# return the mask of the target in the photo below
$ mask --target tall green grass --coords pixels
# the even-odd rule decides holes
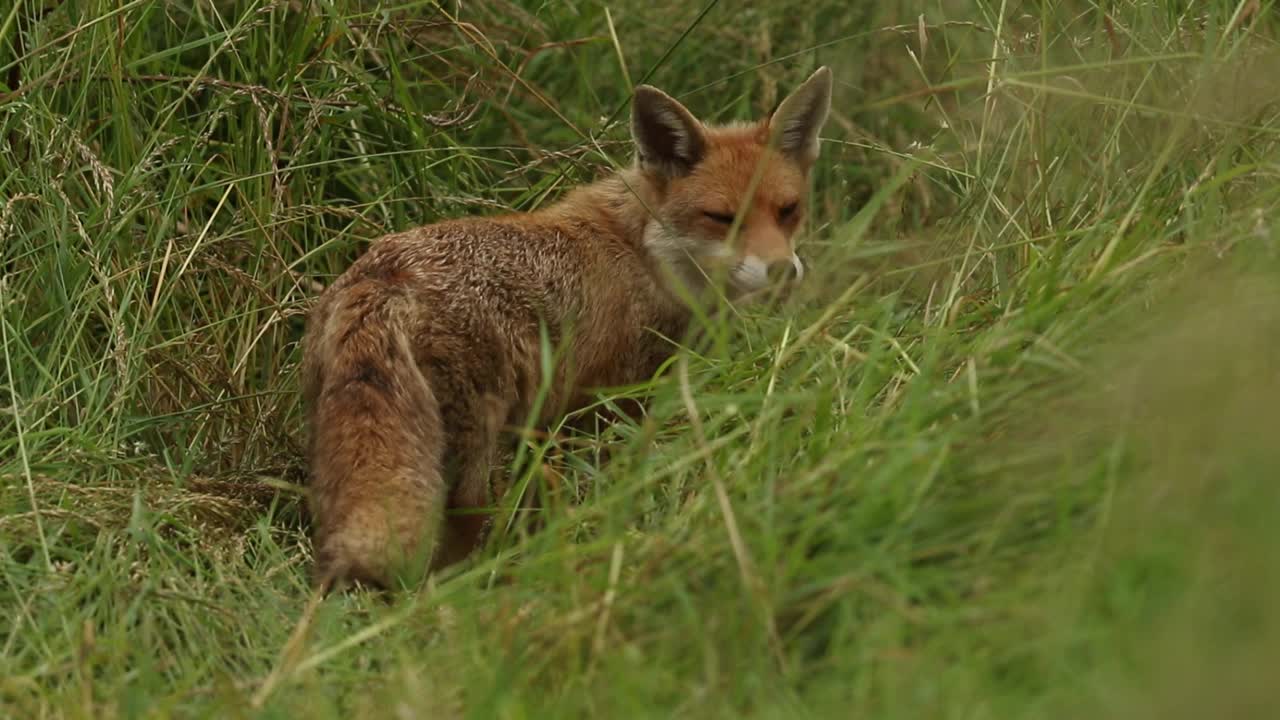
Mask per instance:
[[[0,710],[12,717],[208,716],[653,717],[1270,717],[1280,637],[1276,513],[1280,508],[1280,151],[1280,29],[1273,2],[707,2],[359,2],[17,0],[0,18]],[[634,83],[656,83],[711,120],[761,116],[819,63],[833,66],[838,84],[802,252],[814,278],[780,313],[748,308],[711,346],[680,356],[639,422],[529,438],[512,473],[545,501],[536,523],[503,522],[479,558],[390,603],[355,592],[319,601],[309,593],[296,365],[305,312],[319,291],[381,233],[456,215],[535,207],[629,159],[625,106]]]

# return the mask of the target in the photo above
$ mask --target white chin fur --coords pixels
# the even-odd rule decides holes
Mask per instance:
[[[706,286],[708,276],[713,276],[717,268],[729,270],[728,279],[734,295],[752,294],[766,289],[771,285],[767,264],[759,258],[751,255],[738,259],[736,251],[722,243],[710,243],[697,239],[688,238],[669,232],[660,224],[655,222],[646,227],[644,238],[645,245],[652,254],[692,291],[698,291]],[[791,259],[796,271],[796,280],[803,277],[805,269],[797,256],[793,255]]]
[[[752,292],[764,289],[769,283],[766,264],[758,258],[751,256],[747,256],[732,269],[731,280],[738,289],[747,292]]]
[[[667,231],[660,223],[652,222],[645,228],[644,241],[646,247],[658,261],[671,270],[690,291],[698,291],[706,285],[708,276],[712,271],[712,267],[698,268],[699,263],[732,261],[733,252],[721,244],[709,245],[702,241],[683,237]]]

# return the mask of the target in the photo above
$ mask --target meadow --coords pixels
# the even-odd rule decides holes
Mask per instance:
[[[1085,2],[606,1],[13,0],[0,27],[0,717],[608,717],[1127,718],[1274,717],[1280,635],[1280,14],[1269,0]],[[821,63],[835,71],[835,94],[799,251],[812,273],[781,308],[747,307],[716,322],[653,383],[600,396],[648,395],[646,416],[577,432],[528,433],[510,467],[516,486],[543,499],[538,513],[504,512],[479,556],[390,601],[360,591],[319,598],[311,592],[297,365],[306,312],[320,291],[378,235],[443,218],[537,207],[631,158],[626,123],[631,87],[648,81],[712,121],[759,117]]]

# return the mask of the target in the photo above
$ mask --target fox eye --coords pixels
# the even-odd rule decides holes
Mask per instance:
[[[780,220],[787,221],[791,219],[795,214],[798,208],[798,204],[795,201],[780,208],[778,213]]]
[[[704,215],[708,218],[718,223],[726,225],[731,225],[734,219],[734,213],[723,213],[707,211],[704,211]]]

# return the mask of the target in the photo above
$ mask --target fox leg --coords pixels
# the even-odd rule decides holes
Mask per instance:
[[[492,477],[498,468],[500,429],[505,415],[504,404],[496,396],[486,396],[480,400],[473,416],[477,421],[475,425],[455,434],[452,449],[457,470],[449,500],[441,541],[432,564],[433,569],[439,569],[462,560],[481,545],[492,518],[491,507],[494,503]]]

